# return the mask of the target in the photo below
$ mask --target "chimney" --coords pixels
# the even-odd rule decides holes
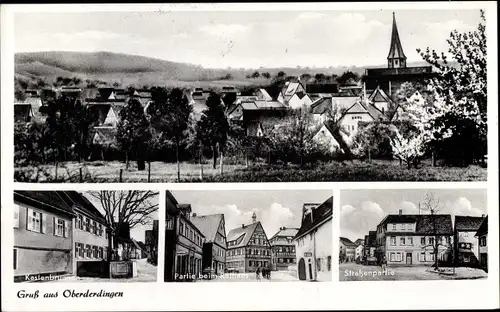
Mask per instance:
[[[245,226],[246,225],[242,224],[242,228],[245,228]]]
[[[481,214],[483,215],[480,217],[485,218],[485,214]]]
[[[399,209],[399,216],[402,216],[403,212],[402,209]]]

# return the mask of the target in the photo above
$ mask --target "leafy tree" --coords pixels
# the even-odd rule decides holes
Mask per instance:
[[[323,82],[326,78],[325,74],[321,73],[317,73],[316,75],[315,73],[315,78],[316,82]]]
[[[305,73],[301,75],[300,78],[302,81],[306,81],[306,82],[310,80],[311,79],[311,75],[309,73]]]
[[[140,102],[135,98],[130,98],[124,108],[119,112],[120,120],[117,127],[117,133],[116,135],[117,141],[121,149],[125,151],[126,157],[126,167],[128,170],[130,152],[133,152],[135,157],[142,156],[142,152],[146,147],[147,142],[150,138],[150,134],[149,123],[144,113],[144,110]],[[138,159],[137,157],[138,167],[144,163]]]
[[[260,76],[259,72],[258,71],[254,71],[256,72],[252,73],[251,77],[254,78],[259,78]]]
[[[213,168],[216,169],[217,153],[217,147],[222,159],[222,154],[226,143],[229,130],[229,124],[225,114],[225,109],[218,94],[212,92],[208,98],[206,103],[207,107],[204,111],[198,123],[198,135],[200,140],[205,146],[209,146],[212,150],[213,154]]]
[[[262,76],[267,79],[268,79],[272,76],[271,75],[269,72],[266,72],[262,73]]]
[[[20,84],[16,81],[15,86],[14,94],[15,96],[15,100],[17,101],[24,102],[26,99],[26,95],[23,89]]]
[[[338,83],[343,84],[350,84],[358,82],[360,79],[360,78],[358,74],[348,70],[349,71],[346,71],[336,79]]]
[[[394,157],[406,163],[409,170],[412,166],[416,166],[419,160],[425,153],[425,139],[422,133],[415,133],[404,135],[399,132],[399,130],[395,130],[395,135],[390,138],[390,142],[393,152]]]
[[[447,41],[449,48],[448,52],[459,66],[453,66],[448,63],[448,57],[443,53],[439,56],[437,52],[428,48],[424,51],[417,50],[425,61],[437,68],[439,74],[427,81],[428,89],[434,98],[423,108],[413,103],[409,108],[410,114],[421,129],[427,132],[429,139],[427,143],[445,153],[445,157],[452,163],[456,165],[467,165],[478,159],[484,161],[484,156],[487,151],[487,74],[486,65],[487,55],[484,11],[481,11],[481,21],[477,30],[463,33],[454,30]]]

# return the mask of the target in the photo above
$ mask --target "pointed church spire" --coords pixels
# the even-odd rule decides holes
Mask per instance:
[[[402,68],[406,67],[406,57],[403,51],[398,31],[395,17],[395,13],[393,11],[393,20],[391,40],[389,53],[387,58],[388,60],[388,68]]]

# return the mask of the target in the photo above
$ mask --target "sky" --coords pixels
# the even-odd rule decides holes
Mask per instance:
[[[237,191],[231,190],[217,191],[211,190],[209,191],[171,191],[173,195],[180,204],[191,204],[192,212],[201,215],[215,214],[220,213],[224,214],[226,225],[226,234],[233,228],[239,227],[243,224],[248,224],[252,223],[252,215],[255,211],[257,220],[261,222],[268,238],[271,238],[282,226],[300,228],[302,215],[302,208],[304,203],[322,203],[334,194],[332,190],[293,190]]]
[[[130,234],[131,238],[136,239],[134,240],[145,242],[145,230],[152,230],[152,223],[145,225],[138,225],[130,230]],[[95,207],[100,210],[103,215],[105,215],[105,211],[100,202],[100,201],[93,196],[88,192],[83,192],[82,194],[93,203]],[[151,198],[150,204],[155,205],[159,205],[159,195]],[[150,215],[153,220],[159,220],[158,214],[158,210]]]
[[[482,216],[487,214],[487,198],[485,189],[445,189],[429,190],[415,189],[381,190],[374,189],[370,190],[342,190],[340,196],[340,228],[341,236],[346,237],[354,241],[359,238],[363,238],[371,230],[376,230],[377,226],[387,214],[395,214],[399,213],[399,209],[403,209],[403,214],[419,214],[418,206],[419,202],[423,203],[426,193],[433,193],[436,198],[438,198],[442,206],[439,214],[451,214],[454,221],[454,215]],[[422,214],[427,213],[421,210]]]
[[[50,12],[16,13],[14,17],[15,52],[59,51],[106,51],[147,56],[172,61],[196,64],[209,68],[303,67],[360,66],[385,64],[389,48],[392,23],[392,10],[372,10],[368,11],[244,11],[138,12],[100,12],[56,13]],[[428,47],[444,52],[448,50],[446,41],[451,30],[467,31],[476,29],[481,17],[478,10],[456,10],[395,10],[399,33],[408,62],[422,61],[415,49]]]

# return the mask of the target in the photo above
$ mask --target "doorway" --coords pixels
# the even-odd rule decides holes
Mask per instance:
[[[305,262],[303,258],[302,257],[299,261],[298,270],[299,280],[306,280]]]
[[[412,263],[412,253],[406,253],[406,263],[407,265],[411,265]]]

